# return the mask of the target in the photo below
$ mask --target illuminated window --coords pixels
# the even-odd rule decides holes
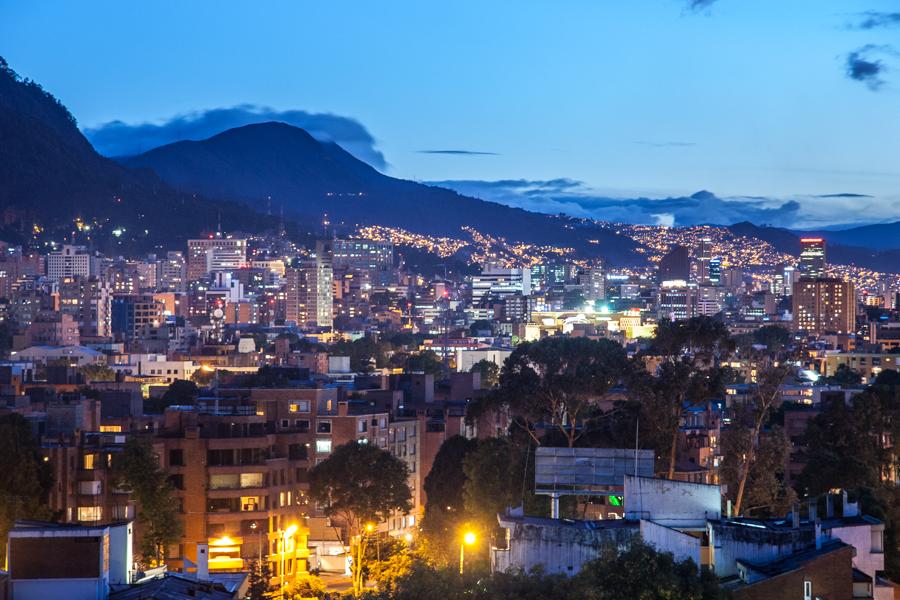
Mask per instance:
[[[332,441],[327,439],[316,439],[316,453],[330,453],[332,448]]]
[[[92,470],[95,468],[95,464],[97,456],[96,454],[85,454],[83,457],[83,468],[86,470]]]
[[[117,433],[122,432],[122,425],[100,425],[100,432],[113,432]]]
[[[78,520],[88,522],[100,521],[102,518],[102,514],[103,510],[101,506],[89,506],[87,507],[78,507]]]

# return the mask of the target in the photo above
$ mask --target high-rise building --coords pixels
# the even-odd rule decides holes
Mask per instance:
[[[720,286],[708,285],[699,285],[696,290],[696,296],[694,316],[700,315],[707,316],[713,316],[721,312],[725,305],[726,289]]]
[[[793,316],[795,329],[817,335],[828,333],[847,334],[855,332],[856,304],[855,288],[852,283],[837,279],[824,278],[814,279],[801,278],[793,286]]]
[[[217,270],[230,270],[242,268],[247,265],[247,240],[217,237],[212,238],[188,240],[187,274],[188,282],[203,278],[207,273]]]
[[[672,247],[668,253],[663,256],[659,263],[658,272],[658,282],[679,280],[686,281],[690,278],[690,258],[688,248],[676,245]]]
[[[173,251],[169,251],[165,258],[159,261],[158,266],[157,288],[159,291],[178,292],[184,292],[186,289],[186,283],[187,277],[185,259],[181,252]]]
[[[59,251],[51,252],[47,257],[47,277],[53,279],[59,279],[65,277],[88,277],[98,273],[96,258],[92,256],[85,246],[63,245]]]
[[[696,315],[696,309],[698,290],[697,284],[689,283],[684,280],[667,280],[660,284],[657,295],[657,318],[667,318],[674,321],[688,319]]]
[[[711,257],[709,264],[709,282],[715,286],[721,285],[722,271],[722,261],[721,257]]]
[[[330,254],[326,250],[324,244],[319,244],[315,256],[287,269],[286,274],[287,283],[285,291],[286,301],[285,316],[287,321],[293,321],[301,328],[331,328],[333,324],[333,272]]]
[[[486,297],[494,297],[501,300],[510,295],[519,294],[526,296],[531,295],[531,270],[527,268],[503,268],[487,264],[480,274],[472,276],[471,285],[472,306],[479,306]]]
[[[96,336],[105,337],[111,335],[111,306],[112,292],[108,283],[95,277],[67,277],[59,280],[59,303],[61,312],[70,314],[78,322],[81,336]]]
[[[358,269],[366,269],[375,271],[382,270],[390,270],[393,266],[394,257],[393,250],[393,244],[389,242],[378,242],[370,240],[356,239],[336,239],[331,242],[333,257],[333,265],[335,269],[347,267]]]
[[[111,315],[111,326],[112,332],[117,338],[129,340],[137,338],[145,328],[159,328],[165,322],[164,309],[164,304],[160,302],[151,294],[135,294],[131,295],[117,295],[113,297]]]
[[[826,255],[825,240],[818,237],[800,238],[801,248],[801,252],[798,267],[801,278],[817,279],[825,276]]]
[[[700,242],[698,249],[696,261],[697,270],[696,271],[696,281],[701,284],[709,283],[710,279],[710,263],[712,259],[712,240],[709,238],[703,238]]]
[[[602,301],[606,299],[606,275],[604,269],[599,265],[588,268],[584,274],[583,285],[583,293],[585,301],[590,302]]]

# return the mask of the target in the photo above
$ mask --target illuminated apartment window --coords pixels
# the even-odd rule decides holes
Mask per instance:
[[[102,518],[102,514],[103,510],[101,506],[89,506],[85,507],[78,507],[78,521],[91,522],[100,521]]]
[[[95,467],[95,463],[97,459],[97,454],[85,454],[83,457],[83,468],[86,470],[93,470]]]
[[[329,439],[316,439],[316,453],[330,453],[332,448],[332,441]]]
[[[106,432],[117,433],[122,432],[122,425],[100,425],[100,432]]]

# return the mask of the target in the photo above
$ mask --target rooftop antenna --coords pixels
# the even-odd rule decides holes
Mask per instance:
[[[221,211],[217,211],[217,237],[219,238],[223,237],[222,234],[221,215]]]

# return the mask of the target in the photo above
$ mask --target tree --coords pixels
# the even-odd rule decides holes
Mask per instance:
[[[853,369],[846,364],[840,364],[832,376],[825,378],[824,383],[829,383],[842,386],[843,387],[851,387],[859,385],[862,381],[862,375],[857,371]]]
[[[781,393],[781,387],[791,373],[790,366],[770,364],[758,370],[757,381],[750,400],[734,407],[733,431],[730,435],[734,437],[733,446],[742,450],[739,456],[732,457],[737,460],[735,467],[735,477],[737,485],[734,500],[734,510],[737,515],[741,515],[744,507],[744,498],[748,482],[760,455],[760,435]],[[774,445],[767,449],[770,453],[776,450]]]
[[[161,414],[167,407],[175,405],[193,405],[199,395],[200,391],[197,385],[194,381],[184,380],[179,379],[172,382],[163,395],[157,398],[149,398],[144,401],[144,412],[147,414]]]
[[[485,388],[495,388],[499,382],[499,376],[500,368],[495,362],[483,359],[473,364],[470,370],[471,373],[478,372],[481,376],[481,385]]]
[[[78,371],[84,379],[85,383],[100,382],[107,382],[116,381],[116,374],[114,370],[105,365],[84,365],[79,367],[78,366]]]
[[[427,499],[421,524],[422,532],[429,557],[439,564],[451,564],[456,553],[451,540],[469,517],[465,509],[464,492],[466,477],[463,466],[467,456],[477,449],[478,441],[456,435],[444,441],[435,457],[432,467],[424,482],[424,489]]]
[[[412,355],[408,358],[409,370],[439,376],[444,374],[444,363],[434,350],[426,350],[418,354]]]
[[[853,489],[862,487],[875,488],[881,485],[884,474],[896,469],[897,457],[892,447],[883,441],[896,434],[898,424],[897,403],[892,394],[879,394],[876,389],[870,388],[853,397],[849,405],[841,398],[825,402],[821,413],[811,420],[804,437],[806,465],[800,479],[801,486],[809,494],[820,494],[834,488]]]
[[[162,564],[166,556],[168,546],[179,540],[182,532],[182,525],[178,517],[177,504],[174,499],[174,489],[165,472],[160,468],[158,456],[154,453],[150,441],[144,438],[130,437],[121,452],[113,462],[112,477],[115,487],[131,491],[138,506],[138,514],[137,523],[140,528],[144,561],[154,565]]]
[[[49,464],[41,458],[39,440],[33,435],[30,424],[19,414],[13,413],[0,417],[0,539],[6,540],[9,530],[18,519],[49,519],[52,515],[47,505],[47,496],[52,486],[52,477]],[[6,544],[0,545],[0,560],[5,556]]]
[[[785,479],[785,466],[793,448],[782,427],[776,426],[761,436],[758,447],[754,453],[754,460],[749,466],[742,502],[741,510],[745,515],[755,510],[761,510],[770,515],[783,515],[797,498],[794,490],[787,485]],[[750,437],[745,427],[729,427],[722,432],[722,447],[724,460],[721,471],[722,479],[729,490],[737,490],[745,465],[743,458],[750,452]]]
[[[247,600],[266,600],[269,596],[271,590],[270,585],[270,581],[272,577],[271,570],[267,561],[262,561],[254,560],[250,562],[250,571],[248,581]]]
[[[627,357],[621,345],[610,340],[602,339],[597,341],[581,337],[553,336],[538,341],[521,343],[503,365],[500,374],[497,399],[525,419],[527,429],[537,443],[541,443],[533,430],[539,423],[563,433],[568,447],[573,447],[584,432],[583,423],[596,402],[620,379],[627,365]]]
[[[340,519],[346,525],[349,535],[354,536],[364,531],[364,524],[384,521],[393,511],[408,512],[411,508],[411,495],[408,483],[408,470],[406,464],[389,453],[374,446],[353,441],[335,448],[331,455],[312,469],[309,474],[309,491],[311,498],[323,507],[327,517]],[[358,543],[354,568],[354,589],[358,592],[362,589],[363,579],[362,563],[363,543]]]
[[[770,354],[777,354],[786,350],[792,339],[791,332],[785,327],[773,324],[764,326],[756,330],[752,335],[754,344],[765,346],[766,351]]]
[[[512,446],[508,440],[503,438],[489,438],[480,442],[475,450],[467,454],[462,465],[466,479],[463,492],[465,509],[483,534],[492,531],[496,523],[496,515],[503,512],[514,503],[516,496],[515,485],[518,481],[510,467]]]
[[[700,570],[692,560],[676,562],[672,554],[658,552],[652,546],[635,539],[624,552],[614,545],[603,549],[598,558],[585,564],[572,580],[577,592],[576,597],[586,600],[617,600],[625,598],[636,600],[714,600],[725,597],[714,574],[707,570]]]
[[[493,327],[491,320],[485,320],[477,320],[472,323],[469,328],[469,332],[471,336],[478,336],[479,332],[486,331],[491,332]]]
[[[661,363],[655,374],[648,373],[643,366],[639,355],[630,372],[628,388],[629,397],[640,405],[640,424],[642,445],[654,448],[658,463],[657,470],[670,479],[674,479],[681,422],[685,407],[706,401],[719,394],[723,386],[723,372],[719,369],[704,370],[694,365],[692,359],[684,358]]]

